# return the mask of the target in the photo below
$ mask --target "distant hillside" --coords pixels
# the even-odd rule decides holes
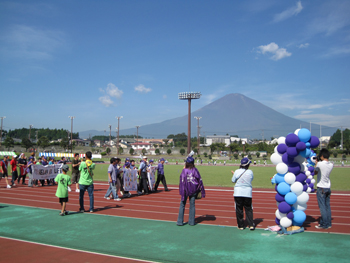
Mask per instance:
[[[237,135],[241,137],[260,138],[270,139],[272,137],[284,136],[293,131],[301,127],[310,129],[310,124],[306,122],[289,117],[274,110],[269,107],[264,105],[257,101],[240,94],[229,94],[207,105],[196,111],[192,112],[191,127],[192,138],[197,135],[197,122],[193,116],[199,116],[203,118],[200,120],[201,132],[201,136],[214,134],[221,135],[229,134],[230,135]],[[157,123],[142,126],[139,130],[139,134],[144,137],[164,138],[170,134],[175,134],[185,132],[187,135],[187,115]],[[337,128],[322,126],[322,135],[332,135]],[[312,135],[320,136],[320,126],[312,123]],[[121,134],[134,134],[135,128],[120,130]],[[85,132],[80,132],[82,138]],[[100,135],[104,133],[99,132]]]

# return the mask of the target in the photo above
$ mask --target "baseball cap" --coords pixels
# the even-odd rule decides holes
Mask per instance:
[[[149,159],[150,164],[152,162],[153,163],[154,162],[152,158],[150,161]]]
[[[242,159],[241,162],[241,166],[246,166],[250,164],[252,162],[247,158],[246,157]]]
[[[186,160],[187,163],[194,163],[194,158],[190,157],[189,156]]]
[[[130,162],[125,162],[125,166],[129,166],[130,164]]]
[[[126,160],[127,161],[129,161],[131,159],[127,157]]]
[[[147,156],[143,156],[142,159],[147,159]]]
[[[29,160],[33,159],[35,158],[31,156],[30,155]]]
[[[65,164],[65,165],[62,166],[62,170],[66,172],[69,171],[69,166]]]
[[[13,158],[17,158],[17,155],[13,155]]]
[[[163,158],[161,158],[160,161],[165,161],[165,159]]]

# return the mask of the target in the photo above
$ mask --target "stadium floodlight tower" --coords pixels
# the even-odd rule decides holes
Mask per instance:
[[[178,98],[181,100],[188,100],[188,132],[187,149],[187,153],[188,155],[191,151],[191,100],[194,99],[198,99],[201,97],[201,93],[199,92],[183,92],[178,94]]]

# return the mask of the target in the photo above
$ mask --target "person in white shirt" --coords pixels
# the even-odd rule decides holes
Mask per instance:
[[[320,209],[321,216],[320,220],[319,225],[315,226],[316,228],[321,229],[328,229],[332,227],[331,218],[331,210],[330,203],[331,187],[330,174],[333,168],[333,164],[329,160],[330,154],[327,149],[322,149],[319,154],[319,156],[316,161],[315,175],[317,175],[317,195],[318,205]]]

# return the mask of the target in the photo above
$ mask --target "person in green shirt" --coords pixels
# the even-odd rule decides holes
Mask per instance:
[[[69,166],[67,165],[63,165],[62,168],[62,174],[58,174],[55,179],[55,182],[57,182],[57,188],[56,195],[59,199],[59,201],[61,204],[61,211],[59,215],[62,216],[67,215],[68,213],[66,210],[66,204],[68,201],[68,185],[71,185],[71,181],[70,177],[67,173],[69,170]]]
[[[93,214],[94,206],[94,198],[93,191],[94,193],[93,176],[93,171],[95,168],[95,164],[91,161],[92,155],[91,151],[89,151],[85,153],[86,161],[81,163],[79,167],[80,176],[79,183],[80,194],[79,197],[80,208],[80,212],[85,212],[84,205],[84,194],[86,190],[88,191],[90,202],[90,207],[89,211]]]

